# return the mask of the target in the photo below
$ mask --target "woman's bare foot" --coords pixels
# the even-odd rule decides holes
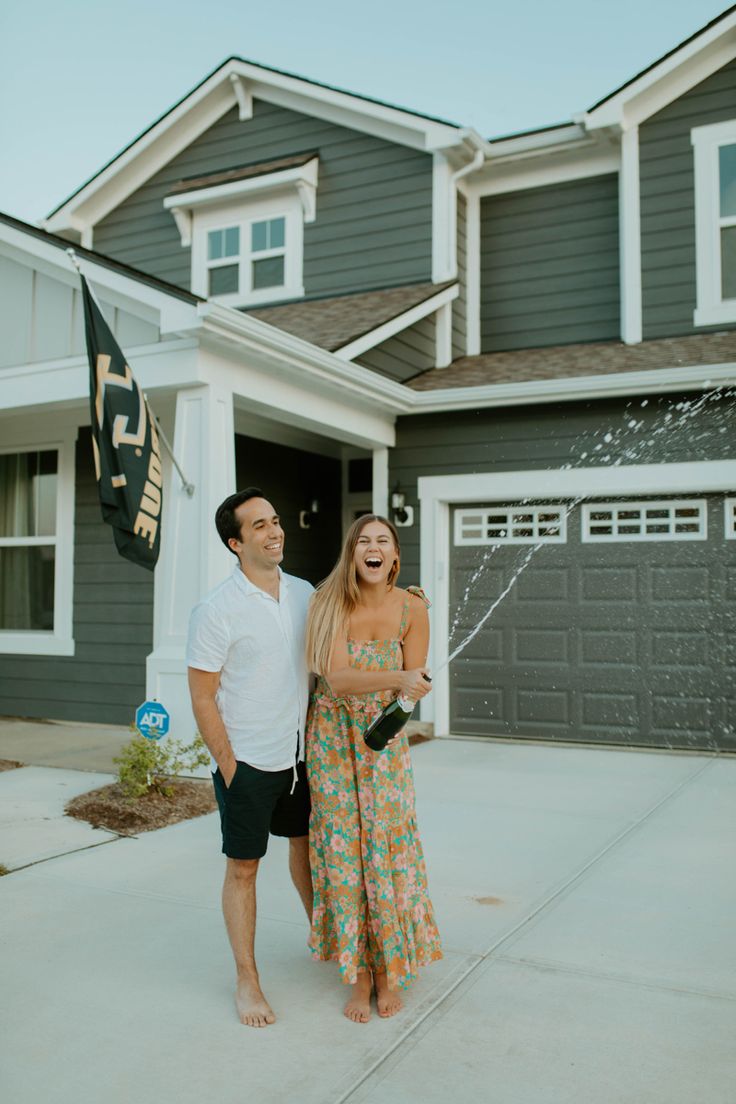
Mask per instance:
[[[271,1008],[263,995],[257,975],[243,975],[238,978],[235,998],[238,1015],[242,1024],[254,1027],[264,1027],[274,1023],[276,1018]]]
[[[353,994],[344,1007],[344,1015],[353,1022],[360,1023],[366,1023],[370,1019],[371,1011],[370,1005],[372,989],[372,981],[370,972],[363,972],[358,974],[357,982],[352,986]]]
[[[374,979],[379,1017],[388,1018],[399,1012],[403,1007],[403,1002],[397,990],[389,989],[386,973],[382,971],[374,973]]]

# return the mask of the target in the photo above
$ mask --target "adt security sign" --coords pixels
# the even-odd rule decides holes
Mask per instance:
[[[170,723],[170,716],[168,712],[159,702],[154,700],[145,702],[138,707],[135,716],[136,727],[141,734],[148,739],[159,740],[168,734]]]

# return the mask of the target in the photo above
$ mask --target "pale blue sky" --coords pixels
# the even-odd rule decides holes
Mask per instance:
[[[43,217],[222,61],[232,54],[474,127],[488,137],[565,120],[598,100],[728,8],[717,0],[461,0],[439,4],[429,0],[301,0],[52,0],[2,0],[0,7],[0,210],[31,222]]]

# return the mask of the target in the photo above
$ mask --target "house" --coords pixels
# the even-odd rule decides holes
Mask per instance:
[[[369,508],[396,517],[402,537],[402,582],[421,581],[432,597],[434,692],[421,706],[436,732],[686,748],[735,748],[736,617],[736,9],[730,10],[593,107],[560,126],[488,141],[469,129],[231,57],[46,218],[42,230],[0,216],[0,272],[3,345],[0,351],[0,457],[4,500],[0,713],[125,723],[145,695],[167,703],[178,735],[192,732],[185,685],[184,636],[189,609],[231,566],[211,524],[216,504],[238,484],[262,484],[285,517],[288,570],[318,580],[330,568],[346,523]],[[64,251],[71,241],[194,492],[190,497],[173,469],[167,472],[161,558],[153,578],[117,557],[96,506],[77,277]],[[477,627],[461,654],[446,661]]]

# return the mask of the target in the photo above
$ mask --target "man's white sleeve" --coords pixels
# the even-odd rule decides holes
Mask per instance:
[[[223,668],[230,645],[229,635],[221,617],[209,603],[201,603],[193,610],[190,618],[186,656],[189,667],[210,672],[219,672]]]

